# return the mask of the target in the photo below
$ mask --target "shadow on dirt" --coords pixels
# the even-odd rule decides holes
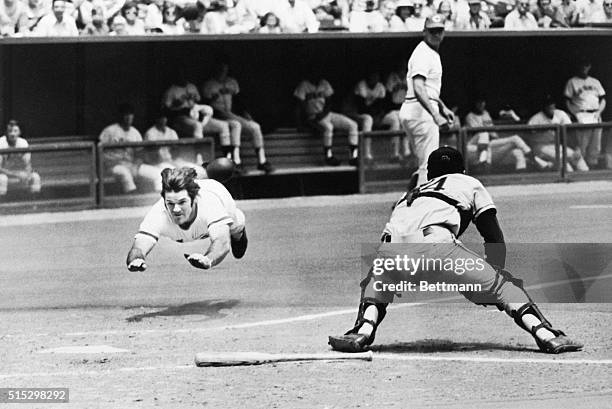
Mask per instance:
[[[438,339],[425,339],[411,342],[404,342],[382,345],[375,345],[369,348],[375,352],[404,353],[432,353],[447,352],[470,351],[502,350],[511,351],[534,351],[538,349],[533,348],[496,343],[484,342],[480,343],[474,342],[455,342],[450,340]]]
[[[226,315],[220,312],[222,309],[229,309],[234,307],[239,304],[239,300],[230,299],[228,300],[211,300],[196,302],[175,306],[145,306],[141,308],[149,308],[153,309],[158,308],[166,308],[159,311],[143,313],[126,318],[126,322],[138,322],[145,318],[153,318],[163,316],[203,315],[210,319],[223,317]]]

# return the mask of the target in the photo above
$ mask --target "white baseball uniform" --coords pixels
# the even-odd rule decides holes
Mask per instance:
[[[581,78],[576,76],[569,79],[566,85],[564,93],[565,97],[571,101],[572,109],[578,123],[589,124],[593,124],[601,122],[601,118],[598,111],[601,98],[605,97],[605,91],[599,81],[593,77]],[[598,162],[598,156],[601,150],[601,138],[602,132],[601,128],[596,128],[592,129],[584,129],[576,131],[576,136],[578,140],[578,147],[589,165],[594,167]]]
[[[185,230],[174,223],[167,209],[163,198],[154,204],[143,220],[136,236],[144,236],[156,240],[163,236],[178,242],[188,242],[208,238],[210,226],[217,223],[229,225],[231,236],[239,238],[242,234],[245,226],[245,217],[242,211],[237,208],[234,200],[229,192],[221,183],[211,179],[196,180],[201,188],[195,200],[197,214],[193,223]]]
[[[440,57],[437,51],[429,46],[422,40],[414,50],[408,62],[407,84],[408,88],[406,98],[400,110],[400,118],[402,126],[407,134],[413,140],[415,152],[419,162],[418,175],[419,175],[418,184],[424,183],[427,179],[427,160],[429,156],[439,145],[439,128],[432,116],[423,107],[416,97],[413,84],[413,78],[417,76],[425,77],[425,85],[433,110],[439,111],[438,103],[440,96],[442,81],[442,66]]]

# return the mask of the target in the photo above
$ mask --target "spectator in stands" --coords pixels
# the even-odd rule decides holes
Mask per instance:
[[[201,30],[201,34],[227,34],[229,30],[228,19],[229,13],[227,4],[225,0],[215,0],[211,2],[209,7],[208,7],[202,23]]]
[[[458,20],[456,25],[458,30],[488,30],[491,24],[491,22],[487,14],[481,10],[481,0],[468,0],[469,10],[469,15],[468,19]]]
[[[27,11],[27,6],[19,0],[3,0],[0,3],[0,36],[9,36],[22,35],[29,32],[28,23],[29,23]]]
[[[155,165],[161,170],[167,168],[190,167],[195,169],[198,175],[202,177],[206,175],[205,171],[200,165],[186,161],[181,158],[175,158],[172,153],[170,146],[161,146],[157,151],[156,157],[152,158]],[[172,129],[167,126],[167,119],[161,112],[156,119],[154,125],[145,132],[144,139],[148,141],[171,141],[179,139],[177,133]]]
[[[370,0],[353,0],[351,10],[349,17],[349,31],[354,32],[382,32],[385,28],[386,22],[378,7],[378,1]]]
[[[445,31],[454,30],[455,28],[455,17],[453,14],[450,2],[446,0],[442,0],[439,4],[438,9],[438,14],[445,16]]]
[[[293,33],[301,33],[305,32],[312,33],[318,32],[319,24],[312,10],[308,5],[305,0],[286,0],[286,7],[280,7],[279,11],[282,23],[281,24],[284,32]]]
[[[189,5],[185,6],[182,10],[181,17],[177,23],[178,24],[182,24],[185,30],[185,33],[194,34],[198,34],[202,33],[202,27],[205,9],[201,8],[203,7],[201,3],[196,3],[196,5]]]
[[[602,4],[604,10],[600,13],[596,14],[592,17],[593,23],[604,23],[611,24],[612,26],[612,1],[610,0],[604,0]]]
[[[92,36],[103,36],[109,34],[109,29],[104,18],[103,9],[97,5],[92,11],[92,19],[90,23],[83,29],[82,34]]]
[[[408,31],[417,31],[421,32],[424,30],[424,26],[426,18],[422,14],[424,5],[423,0],[413,0],[412,8],[413,6],[413,11],[412,15],[407,18],[405,22],[407,32]]]
[[[32,32],[42,17],[47,14],[51,11],[51,3],[46,0],[27,0],[26,5],[26,12],[28,19],[28,30]]]
[[[599,80],[589,75],[591,68],[591,63],[589,59],[582,57],[579,62],[577,75],[569,79],[564,90],[564,95],[566,99],[566,107],[572,114],[576,118],[576,122],[583,124],[596,124],[601,122],[601,115],[606,106],[606,101],[605,97],[606,93]],[[599,156],[601,149],[601,144],[602,128],[596,128],[594,129],[588,129],[576,130],[577,146],[590,168],[598,167]]]
[[[164,2],[162,10],[162,23],[160,28],[162,33],[168,35],[179,35],[184,34],[185,30],[184,25],[179,23],[180,19],[178,7],[174,3],[168,2]]]
[[[423,7],[422,15],[426,18],[435,14],[439,5],[439,1],[437,0],[425,0],[425,3]]]
[[[480,131],[470,135],[467,146],[468,160],[471,164],[475,162],[486,168],[497,165],[513,165],[516,171],[527,171],[527,159],[530,159],[538,169],[543,170],[552,168],[553,164],[538,157],[519,135],[514,135],[506,137],[501,137],[495,132]],[[494,125],[492,118],[486,109],[486,102],[484,98],[480,97],[476,99],[473,109],[465,118],[465,125],[468,127],[488,127]]]
[[[556,104],[550,95],[547,95],[542,105],[542,110],[531,117],[528,122],[529,125],[566,125],[572,123],[567,113],[556,108]],[[535,135],[528,139],[529,143],[536,155],[548,161],[554,162],[556,159],[557,141],[554,130],[535,131]],[[574,150],[568,147],[566,152],[568,160],[566,164],[566,171],[571,172],[575,170],[582,171],[588,171],[589,169],[579,150]]]
[[[603,4],[602,0],[585,0],[578,4],[578,24],[583,25],[585,24],[596,23],[598,18],[603,12]]]
[[[250,13],[256,16],[260,19],[269,12],[272,12],[278,15],[279,13],[279,7],[281,7],[281,3],[277,0],[244,0],[244,5]]]
[[[153,184],[157,191],[161,190],[161,176],[158,168],[144,163],[134,155],[134,148],[113,148],[115,149],[104,149],[104,169],[112,174],[121,185],[122,191],[125,193],[134,192],[137,188],[135,181],[137,177]],[[103,144],[126,142],[142,142],[142,137],[139,131],[132,126],[134,119],[134,110],[132,106],[128,104],[123,104],[119,106],[119,121],[104,128],[99,137],[99,141]]]
[[[41,192],[41,179],[38,173],[32,171],[31,158],[31,153],[26,152],[24,153],[0,154],[0,197],[7,194],[9,184],[17,184],[26,186],[30,192],[35,194]],[[0,150],[14,148],[26,148],[29,146],[26,140],[21,137],[21,130],[18,122],[14,120],[10,120],[7,125],[6,130],[6,135],[0,137]]]
[[[122,16],[118,14],[111,19],[111,31],[108,35],[115,36],[119,36],[128,35],[128,33],[126,29],[127,23],[126,19]]]
[[[356,166],[358,163],[358,126],[356,122],[344,115],[331,111],[330,97],[335,93],[328,80],[321,79],[313,82],[304,79],[296,88],[293,95],[299,102],[301,110],[300,112],[305,123],[322,134],[323,138],[324,159],[326,164],[330,166],[336,166],[340,165],[340,161],[333,155],[333,134],[335,129],[348,132],[348,137],[350,153],[350,157],[349,164]]]
[[[121,15],[126,19],[126,25],[125,30],[128,35],[144,35],[145,33],[144,22],[138,16],[138,8],[136,2],[129,1],[121,8]]]
[[[401,121],[399,115],[400,108],[406,97],[407,90],[406,73],[407,62],[404,60],[398,70],[390,73],[387,77],[385,85],[386,91],[386,97],[385,110],[388,112],[384,119],[385,122],[389,123],[389,130],[396,131],[401,130]],[[410,146],[410,139],[403,133],[401,137],[396,137],[392,138],[392,159],[398,162],[407,157],[411,154],[412,150]]]
[[[395,32],[406,31],[406,21],[412,13],[412,6],[409,0],[399,0],[396,4],[395,16],[391,17],[390,24],[390,30]]]
[[[551,5],[551,0],[538,0],[536,8],[533,13],[538,23],[538,26],[542,28],[554,28],[558,27],[569,28],[569,26],[565,20],[565,16],[561,10],[557,7]]]
[[[530,5],[529,0],[516,0],[516,8],[505,17],[505,21],[504,28],[508,30],[538,30],[538,24],[533,14],[529,10]]]
[[[170,127],[176,131],[180,138],[203,138],[203,128],[200,122],[192,117],[192,110],[194,106],[200,99],[200,95],[195,85],[184,79],[184,74],[179,74],[181,78],[167,89],[162,98],[162,105]]]
[[[348,17],[350,8],[347,0],[314,0],[310,2],[316,17],[320,24],[320,30],[330,30],[347,29],[349,25],[349,21]]]
[[[449,0],[455,21],[469,19],[469,6],[466,0]]]
[[[104,6],[105,11],[105,15],[109,20],[113,17],[120,13],[120,12],[122,8],[126,2],[126,0],[102,0],[102,2]],[[108,24],[111,25],[112,22]]]
[[[258,32],[264,34],[278,34],[282,33],[280,21],[277,15],[272,12],[268,12],[261,18],[260,27]]]
[[[74,18],[66,13],[65,14],[67,1],[63,0],[53,0],[52,5],[52,12],[42,17],[36,26],[34,34],[38,36],[52,37],[69,36],[78,36],[78,30]]]
[[[258,161],[257,169],[269,173],[273,171],[273,167],[266,159],[263,134],[260,125],[256,122],[252,118],[245,108],[240,106],[240,101],[233,101],[241,91],[237,80],[229,76],[229,64],[223,59],[219,59],[215,65],[213,77],[204,83],[202,89],[202,94],[206,103],[212,106],[214,110],[214,118],[222,120],[233,120],[240,123],[243,131],[245,131],[251,135]],[[240,143],[233,146],[232,158],[236,165],[238,171],[242,171],[242,161],[240,155]]]
[[[569,27],[573,27],[577,25],[578,21],[578,12],[575,0],[561,0],[561,4],[558,7],[559,11],[563,14],[564,21]]]
[[[163,12],[165,1],[163,0],[152,0],[146,7],[146,15],[144,19],[144,24],[146,32],[162,32],[163,16]]]
[[[383,22],[383,31],[403,31],[404,29],[403,24],[400,24],[398,27],[394,22],[400,19],[396,14],[396,4],[395,0],[382,0],[380,3],[379,11],[383,19],[381,22],[385,21]]]

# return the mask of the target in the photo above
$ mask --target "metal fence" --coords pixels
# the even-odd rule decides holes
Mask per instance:
[[[122,195],[121,182],[107,160],[114,153],[127,153],[134,161],[133,167],[127,166],[136,186],[135,193],[144,193],[148,191],[159,191],[160,187],[144,184],[140,169],[146,167],[154,177],[159,178],[164,167],[199,166],[202,162],[214,159],[214,139],[209,137],[201,139],[183,139],[175,141],[153,141],[107,144],[98,144],[91,142],[35,143],[26,148],[1,149],[0,154],[5,163],[13,155],[31,154],[32,172],[40,176],[41,186],[40,192],[32,192],[28,185],[28,181],[10,176],[7,194],[0,195],[0,209],[15,211],[18,207],[31,208],[39,205],[52,203],[59,208],[67,208],[73,205],[77,207],[106,207],[109,196]]]
[[[601,146],[597,158],[604,167],[612,167],[612,157],[612,121],[594,124],[548,125],[502,125],[487,127],[461,128],[440,133],[440,145],[447,145],[455,147],[462,152],[465,163],[466,173],[482,178],[495,178],[509,182],[523,183],[530,180],[537,183],[575,180],[583,175],[593,176],[596,172],[568,172],[570,160],[567,153],[569,147],[575,147],[577,143],[574,133],[581,130],[601,131]],[[404,131],[376,131],[362,134],[360,140],[360,152],[364,152],[365,139],[372,138],[373,160],[368,160],[361,154],[359,172],[360,193],[383,191],[400,190],[405,189],[410,176],[418,166],[413,157],[402,161],[393,161],[389,150],[393,143],[393,138],[404,138]],[[480,167],[478,161],[477,135],[485,132],[494,141],[496,148],[501,147],[490,160],[490,167]],[[544,162],[539,161],[535,164],[529,163],[530,155],[526,155],[527,166],[517,171],[516,160],[512,157],[514,149],[525,150],[525,145],[539,157],[545,156]],[[541,147],[550,144],[547,155],[543,155]],[[502,158],[504,151],[509,156]],[[601,176],[606,177],[608,171]],[[529,179],[525,175],[534,176]]]

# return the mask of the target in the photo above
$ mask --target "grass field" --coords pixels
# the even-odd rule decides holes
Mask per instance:
[[[10,216],[0,218],[0,387],[70,387],[70,408],[416,408],[597,408],[612,407],[612,308],[610,303],[540,305],[552,323],[585,343],[584,352],[553,356],[540,353],[530,336],[494,308],[482,308],[465,302],[394,305],[378,331],[374,361],[306,362],[232,368],[198,368],[192,363],[196,351],[328,352],[327,335],[342,333],[352,326],[358,299],[361,243],[376,242],[397,194],[245,201],[238,204],[246,212],[250,245],[244,260],[228,259],[211,271],[195,270],[183,260],[182,252],[197,249],[197,244],[181,245],[162,240],[149,258],[149,271],[131,274],[124,267],[125,256],[146,207],[69,213]],[[612,243],[612,182],[582,182],[570,184],[495,187],[491,189],[508,243]],[[123,352],[43,353],[58,347],[103,345]],[[605,275],[590,288],[609,288],[611,279]],[[464,242],[480,242],[473,226],[466,233]],[[521,265],[508,265],[511,270],[529,280]],[[46,407],[41,404],[17,407]]]

